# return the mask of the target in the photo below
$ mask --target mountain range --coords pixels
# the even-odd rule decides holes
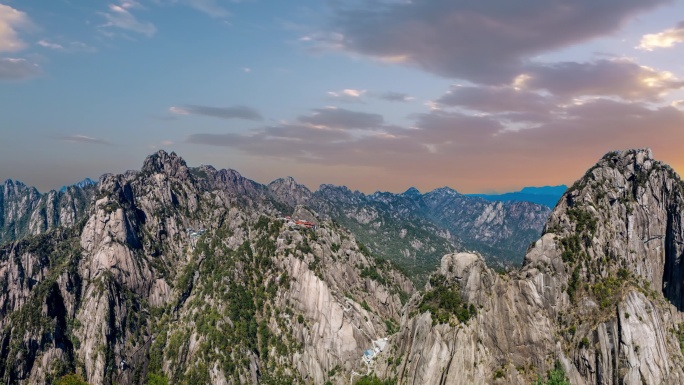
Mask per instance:
[[[391,261],[419,284],[424,284],[429,274],[437,267],[442,256],[450,251],[467,249],[479,252],[493,265],[506,268],[520,263],[527,247],[540,235],[543,226],[550,213],[550,208],[528,202],[489,202],[481,198],[463,195],[448,187],[440,188],[424,194],[413,187],[401,194],[378,192],[368,195],[340,186],[325,184],[313,192],[290,177],[278,179],[265,186],[245,178],[234,170],[217,170],[211,166],[189,167],[189,172],[209,189],[214,187],[203,179],[209,175],[221,175],[223,187],[233,189],[235,193],[256,195],[265,200],[269,200],[286,215],[299,205],[307,206],[317,218],[334,221],[353,232],[361,244],[377,257]],[[0,188],[4,197],[0,202],[0,242],[17,239],[30,234],[39,234],[58,226],[71,226],[88,215],[97,182],[87,178],[81,182],[44,194],[19,182],[8,180]]]
[[[4,223],[16,223],[0,250],[0,378],[7,384],[59,383],[80,377],[91,384],[350,384],[617,384],[671,384],[684,382],[684,184],[672,168],[654,159],[649,149],[610,152],[567,190],[550,214],[538,205],[486,201],[445,188],[422,194],[413,188],[402,194],[379,193],[367,195],[331,185],[312,192],[287,177],[262,186],[231,170],[217,170],[210,166],[189,167],[181,157],[161,151],[147,158],[140,171],[103,175],[96,185],[74,195],[91,194],[82,214],[52,226],[31,218],[43,212],[71,213],[76,211],[39,209],[52,193],[37,196],[30,188],[7,182],[3,187]],[[509,234],[507,247],[528,230],[523,225],[544,216],[543,233],[526,249],[521,266],[507,272],[494,270],[468,242],[495,245]],[[403,260],[419,259],[437,245],[450,247],[421,285],[420,274],[400,267],[399,260],[384,259],[383,247],[414,248]],[[57,202],[76,202],[63,195]]]

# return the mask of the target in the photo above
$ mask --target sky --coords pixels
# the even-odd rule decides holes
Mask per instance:
[[[322,183],[342,185],[368,193],[378,190],[400,192],[412,186],[426,192],[445,185],[464,193],[516,191],[524,186],[572,184],[607,151],[651,147],[655,157],[682,171],[684,163],[684,0],[323,0],[109,0],[0,0],[0,180],[15,179],[44,191],[105,174],[140,168],[146,156],[160,149],[176,152],[192,166],[206,164],[235,170],[263,184],[287,175],[315,190]]]

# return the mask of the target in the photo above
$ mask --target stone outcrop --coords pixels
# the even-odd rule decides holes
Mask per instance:
[[[287,177],[278,179],[270,183],[268,186],[269,191],[279,199],[279,201],[283,202],[293,207],[300,205],[306,205],[312,197],[312,193],[306,186],[299,184],[291,177]]]

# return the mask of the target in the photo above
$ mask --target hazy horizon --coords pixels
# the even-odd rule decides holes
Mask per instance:
[[[141,161],[140,167],[136,168],[111,172],[105,172],[98,176],[85,176],[75,180],[63,183],[57,186],[47,187],[41,187],[35,184],[30,183],[20,179],[11,177],[0,179],[0,183],[4,183],[8,180],[17,181],[22,183],[30,187],[35,187],[41,194],[53,190],[58,190],[63,187],[74,185],[87,179],[97,182],[102,175],[109,174],[122,174],[130,170],[139,171],[143,164]],[[304,185],[312,191],[318,190],[321,185],[328,184],[339,186],[345,186],[353,190],[359,191],[365,194],[371,194],[377,192],[381,192],[402,193],[411,188],[417,188],[417,186],[408,186],[402,189],[392,191],[388,190],[382,190],[364,191],[341,184],[323,182],[315,186],[304,183],[289,175],[285,175],[271,180],[257,180],[240,172],[240,170],[234,170],[239,172],[244,177],[264,185],[267,185],[279,178],[283,178],[290,177],[294,178],[297,183]],[[548,185],[526,186],[511,190],[503,190],[499,191],[490,189],[481,191],[471,192],[460,191],[457,186],[439,186],[424,190],[418,188],[421,193],[426,193],[444,187],[451,188],[463,194],[503,194],[513,192],[517,192],[526,187],[557,187],[568,184],[561,184],[557,185]],[[186,160],[188,167],[192,168],[204,165],[208,165],[220,170],[225,167],[219,167],[209,164],[191,164]],[[182,154],[176,154],[182,157]]]

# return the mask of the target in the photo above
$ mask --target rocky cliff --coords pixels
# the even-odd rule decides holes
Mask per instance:
[[[567,377],[572,384],[684,384],[681,299],[682,219],[684,208],[684,186],[671,168],[653,159],[649,149],[609,153],[568,190],[552,213],[542,237],[528,250],[523,267],[509,275],[499,275],[488,269],[479,256],[465,253],[446,255],[437,276],[444,278],[441,285],[457,292],[460,301],[477,309],[471,317],[461,317],[462,311],[444,302],[441,307],[427,307],[425,301],[446,290],[428,286],[422,300],[416,296],[402,319],[401,331],[391,339],[392,348],[385,352],[376,370],[382,377],[396,379],[399,383],[446,384],[490,383],[525,384],[545,377],[548,372]],[[452,309],[445,319],[436,316]]]

